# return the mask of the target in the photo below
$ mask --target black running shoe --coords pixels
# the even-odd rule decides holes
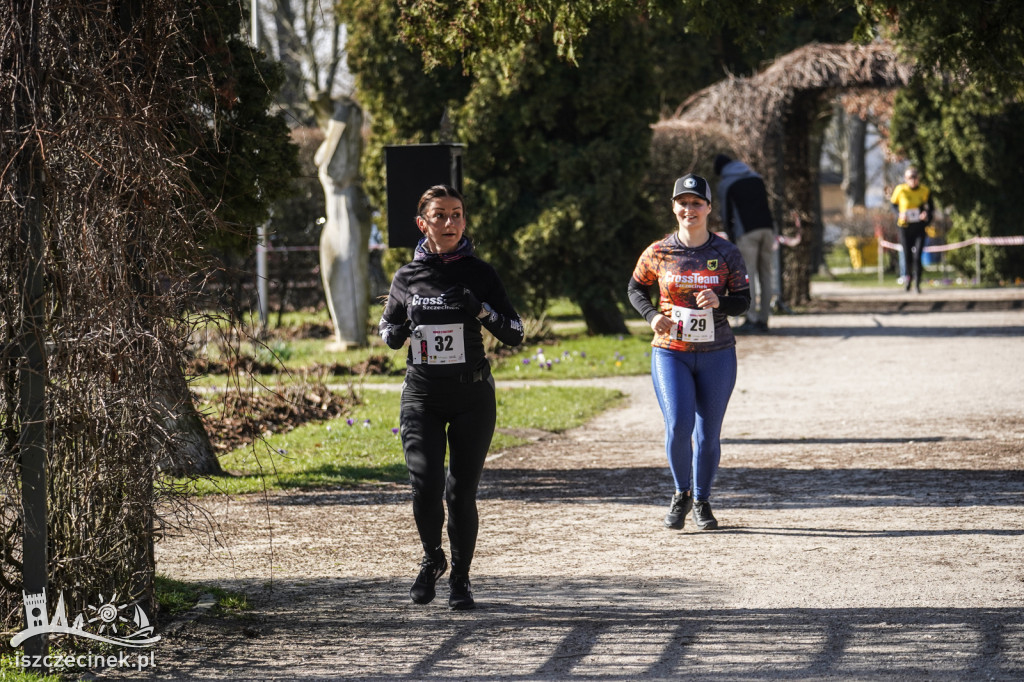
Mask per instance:
[[[693,498],[689,491],[675,493],[670,504],[670,509],[664,520],[665,527],[679,530],[684,527],[685,519],[692,507],[693,503]]]
[[[475,608],[475,602],[473,598],[468,575],[460,574],[461,575],[452,574],[449,579],[450,590],[449,607],[454,610],[469,610]]]
[[[436,597],[435,582],[444,574],[448,567],[447,560],[442,553],[439,559],[432,559],[426,556],[421,563],[421,569],[410,591],[410,595],[413,602],[419,604],[428,604]]]
[[[712,512],[709,501],[702,501],[698,500],[693,503],[693,512],[694,520],[699,529],[704,530],[713,530],[718,528],[718,523]]]

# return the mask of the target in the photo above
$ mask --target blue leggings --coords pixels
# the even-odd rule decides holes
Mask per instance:
[[[708,501],[718,468],[721,454],[720,434],[725,412],[737,378],[737,362],[735,348],[706,352],[684,352],[654,347],[651,364],[654,387],[665,421],[667,455],[677,492],[691,490],[691,477],[694,481],[693,496],[696,500]]]

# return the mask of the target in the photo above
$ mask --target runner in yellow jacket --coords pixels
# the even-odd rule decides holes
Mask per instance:
[[[895,188],[890,199],[893,209],[897,213],[900,239],[907,268],[905,287],[908,292],[913,281],[916,291],[920,294],[920,286],[923,269],[922,261],[925,239],[925,229],[932,219],[933,211],[930,192],[927,186],[920,183],[920,175],[916,167],[911,166],[906,169],[904,176],[905,182]]]

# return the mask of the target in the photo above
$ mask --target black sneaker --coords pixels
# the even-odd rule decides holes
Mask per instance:
[[[704,530],[713,530],[718,528],[718,523],[712,512],[709,501],[702,501],[698,500],[693,503],[693,512],[694,520],[699,529]]]
[[[447,560],[442,553],[439,559],[432,559],[426,556],[421,563],[421,569],[410,591],[410,595],[413,602],[419,604],[428,604],[436,597],[435,584],[438,578],[444,574],[448,567]]]
[[[664,527],[680,530],[684,527],[685,519],[692,507],[693,503],[693,498],[689,491],[675,493],[670,504],[670,509],[664,520]]]
[[[469,610],[475,608],[475,602],[472,595],[468,575],[463,574],[459,575],[453,574],[449,579],[450,590],[449,607],[454,610]]]

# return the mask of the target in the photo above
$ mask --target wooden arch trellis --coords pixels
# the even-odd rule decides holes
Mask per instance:
[[[782,299],[792,305],[808,301],[812,256],[820,242],[821,232],[819,202],[817,193],[820,146],[830,101],[845,91],[869,89],[894,89],[907,85],[913,67],[899,57],[890,44],[875,43],[867,45],[841,44],[811,44],[778,58],[769,67],[750,77],[732,77],[701,90],[684,102],[671,118],[655,123],[655,135],[691,135],[706,128],[728,143],[722,151],[744,159],[762,173],[773,195],[783,235],[797,236],[799,226],[800,244],[785,251],[783,266]]]

